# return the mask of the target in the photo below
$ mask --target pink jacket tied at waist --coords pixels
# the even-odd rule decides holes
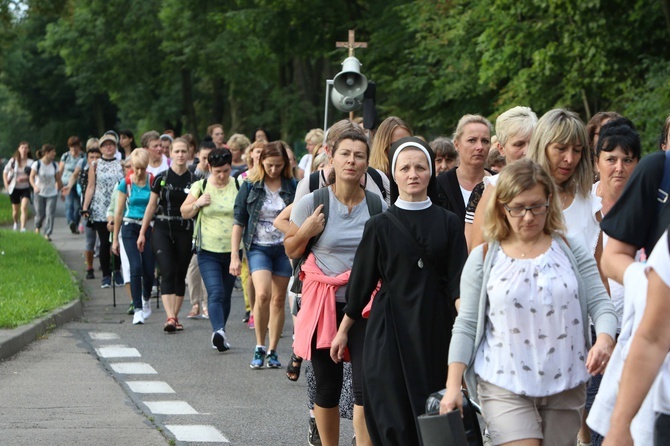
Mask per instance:
[[[313,254],[310,254],[302,266],[300,277],[303,283],[302,291],[301,306],[297,316],[295,327],[295,337],[293,348],[296,355],[306,359],[311,359],[311,347],[313,335],[316,329],[317,340],[316,345],[318,349],[329,348],[337,332],[336,298],[335,294],[338,288],[347,284],[351,271],[349,270],[334,277],[326,276],[317,265]]]

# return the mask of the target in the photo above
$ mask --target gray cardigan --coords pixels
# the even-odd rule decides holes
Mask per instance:
[[[483,245],[476,247],[468,257],[461,276],[460,291],[460,305],[459,314],[454,324],[449,351],[449,364],[457,362],[466,364],[465,379],[471,396],[477,401],[474,361],[476,352],[484,337],[487,316],[486,312],[488,301],[486,287],[500,242],[491,242],[484,260]],[[560,236],[554,235],[555,239],[570,261],[578,283],[578,292],[582,315],[587,352],[591,347],[590,327],[586,322],[591,315],[597,334],[606,333],[614,339],[617,327],[617,315],[601,279],[594,256],[576,241],[568,240],[569,246]]]

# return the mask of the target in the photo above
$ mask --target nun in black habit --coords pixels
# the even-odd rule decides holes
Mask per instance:
[[[362,239],[355,256],[347,292],[345,315],[331,348],[331,356],[335,362],[343,359],[349,329],[362,313],[379,281],[382,285],[375,297],[369,317],[365,338],[363,360],[365,418],[373,445],[421,445],[416,418],[425,412],[425,402],[429,394],[443,388],[447,372],[448,348],[456,312],[455,302],[459,297],[460,276],[467,254],[462,221],[454,214],[432,203],[428,191],[433,189],[435,178],[432,151],[426,143],[416,137],[406,137],[394,143],[389,154],[391,159],[392,189],[398,192],[397,198],[388,211],[371,218],[366,224]]]

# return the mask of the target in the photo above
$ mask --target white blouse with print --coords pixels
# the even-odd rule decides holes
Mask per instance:
[[[507,256],[501,248],[498,252],[487,284],[488,302],[485,335],[476,355],[474,369],[479,378],[519,395],[538,397],[553,395],[575,387],[589,379],[585,366],[586,352],[581,309],[578,294],[577,280],[569,259],[554,239],[549,250],[533,259],[515,259]]]

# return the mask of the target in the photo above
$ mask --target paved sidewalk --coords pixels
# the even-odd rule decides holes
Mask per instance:
[[[49,316],[13,330],[0,330],[0,443],[4,445],[116,445],[141,444],[145,446],[169,444],[168,439],[161,431],[138,407],[100,363],[94,351],[70,331],[54,329],[83,316],[83,304],[86,308],[87,317],[91,316],[102,321],[115,319],[109,312],[111,293],[101,290],[99,280],[84,282],[84,303],[79,299],[55,311]],[[80,278],[84,268],[82,256],[83,235],[71,235],[63,217],[57,217],[55,223],[53,242],[66,265]],[[118,294],[121,305],[127,305],[127,299],[122,292]],[[62,215],[62,203],[58,202],[59,214]],[[12,280],[3,273],[2,280]],[[30,221],[29,230],[33,227]]]

